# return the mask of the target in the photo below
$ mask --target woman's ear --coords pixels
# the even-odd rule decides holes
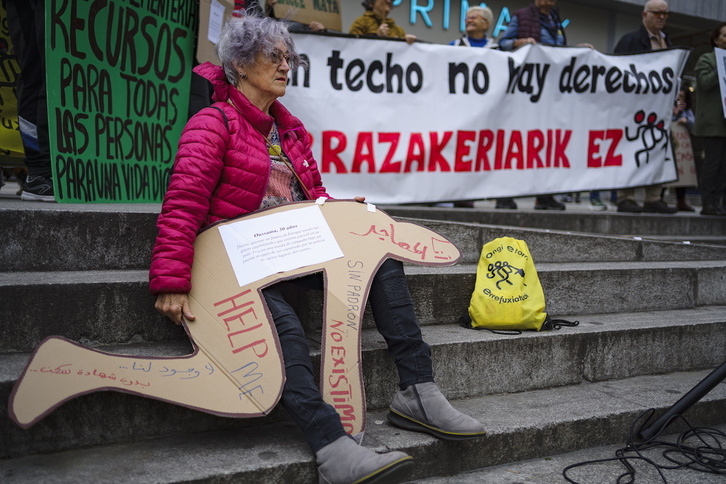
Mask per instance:
[[[236,62],[233,64],[235,69],[238,73],[239,78],[242,79],[246,79],[247,77],[246,73],[244,72],[244,68],[239,64],[237,64]]]

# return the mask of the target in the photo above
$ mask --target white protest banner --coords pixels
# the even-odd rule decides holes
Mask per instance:
[[[494,50],[330,36],[295,34],[297,50],[309,60],[309,68],[294,70],[283,102],[294,115],[300,117],[314,139],[314,153],[329,193],[341,199],[363,194],[372,203],[402,203],[503,197],[638,186],[674,181],[677,177],[669,140],[670,115],[688,50],[673,49],[634,55],[608,55],[586,48],[562,48],[533,45],[508,53]]]
[[[717,71],[719,79],[719,84],[721,95],[721,105],[724,113],[724,117],[726,117],[726,50],[714,47],[714,51],[716,59]]]

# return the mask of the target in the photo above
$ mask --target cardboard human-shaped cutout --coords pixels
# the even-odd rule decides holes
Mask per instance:
[[[19,426],[28,428],[70,398],[97,391],[110,390],[132,393],[228,417],[252,417],[268,414],[280,398],[285,379],[284,365],[275,328],[261,290],[279,281],[317,272],[324,272],[324,326],[321,363],[321,391],[326,401],[336,408],[347,432],[355,436],[365,429],[365,399],[361,367],[361,322],[372,279],[383,260],[391,258],[422,265],[452,265],[460,259],[460,252],[451,242],[423,226],[395,220],[371,205],[348,201],[321,200],[277,206],[212,226],[196,236],[190,302],[196,321],[183,324],[194,346],[194,353],[181,357],[146,357],[112,354],[90,349],[61,337],[49,337],[38,346],[11,394],[10,415]],[[352,293],[360,296],[360,304],[352,305],[347,302]],[[279,272],[293,260],[299,266]]]

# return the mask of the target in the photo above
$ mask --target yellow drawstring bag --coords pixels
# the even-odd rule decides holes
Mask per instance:
[[[544,292],[536,271],[534,263],[526,242],[510,237],[502,237],[489,242],[483,246],[478,265],[475,286],[468,309],[469,321],[462,317],[462,326],[478,329],[503,330],[541,330],[558,329],[562,325],[574,325],[579,324],[560,320],[552,321],[545,311],[545,301]]]

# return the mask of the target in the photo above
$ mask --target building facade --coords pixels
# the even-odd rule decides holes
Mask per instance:
[[[463,29],[463,19],[468,6],[482,4],[493,10],[495,22],[490,33],[497,38],[505,31],[513,12],[530,4],[530,0],[497,0],[470,3],[465,0],[394,0],[394,7],[391,17],[409,33],[414,34],[421,40],[433,43],[446,44],[460,36]],[[557,4],[565,24],[569,44],[589,43],[602,52],[611,52],[618,40],[624,33],[637,29],[641,22],[641,14],[645,0],[559,0]],[[690,76],[698,56],[711,48],[709,41],[711,31],[721,22],[726,20],[726,1],[704,0],[669,0],[670,14],[666,30],[674,45],[694,49],[684,75]],[[341,0],[343,30],[347,32],[352,21],[364,11],[359,0]]]

